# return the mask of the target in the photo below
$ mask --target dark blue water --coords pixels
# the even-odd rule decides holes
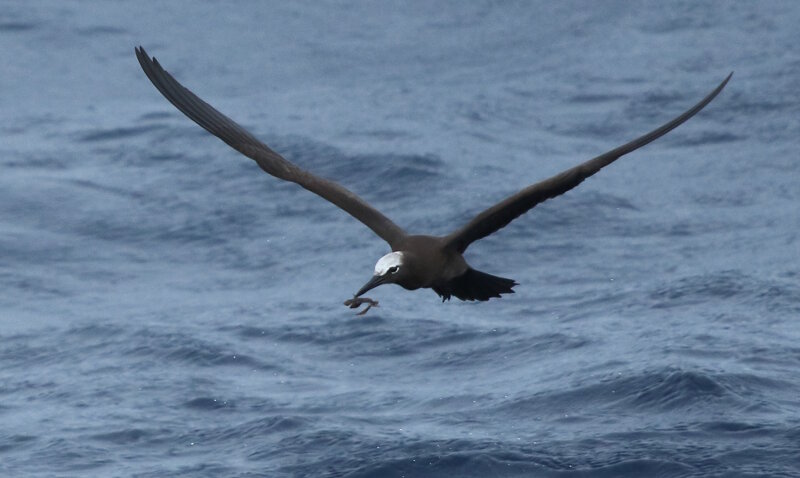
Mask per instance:
[[[99,2],[11,0],[0,12],[0,476],[311,476],[394,477],[506,476],[800,476],[800,8],[796,2],[403,2]],[[343,183],[413,232],[444,234],[512,192],[633,138],[685,110],[735,69],[733,81],[705,111],[661,140],[619,161],[568,194],[536,208],[499,233],[470,247],[467,258],[477,269],[518,280],[517,294],[485,304],[441,303],[433,292],[381,287],[370,294],[381,306],[358,318],[341,304],[366,281],[387,246],[364,226],[316,196],[270,177],[177,112],[146,80],[132,52],[141,43],[186,85],[302,166]]]

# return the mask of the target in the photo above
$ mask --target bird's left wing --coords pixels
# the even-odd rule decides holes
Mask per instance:
[[[700,111],[720,93],[730,79],[733,73],[731,73],[710,93],[694,106],[679,116],[658,128],[642,136],[550,178],[527,187],[481,213],[460,229],[445,237],[445,244],[463,253],[470,244],[497,231],[538,204],[568,191],[579,185],[584,180],[622,156],[635,150],[657,139],[683,123]]]

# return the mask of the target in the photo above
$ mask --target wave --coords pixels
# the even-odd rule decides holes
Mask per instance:
[[[760,279],[738,270],[725,270],[711,273],[682,277],[651,292],[652,307],[666,309],[696,304],[713,302],[722,303],[728,308],[735,302],[759,306],[774,312],[800,312],[800,288],[790,280]]]
[[[702,416],[720,409],[743,411],[761,401],[767,390],[788,393],[793,387],[789,384],[770,380],[766,381],[757,375],[688,370],[677,368],[666,368],[658,370],[641,372],[632,375],[619,373],[584,385],[578,385],[567,390],[541,391],[529,396],[522,396],[509,399],[495,410],[499,413],[510,416],[555,416],[566,413],[581,415],[583,410],[601,410],[605,413],[619,413],[626,415],[633,413],[651,416],[679,411],[687,416]]]
[[[126,355],[182,363],[189,365],[202,367],[237,366],[260,370],[271,371],[277,369],[277,365],[269,364],[243,353],[238,352],[215,341],[207,341],[182,333],[175,332],[171,333],[148,329],[142,329],[126,339],[127,346],[123,346],[121,352]]]

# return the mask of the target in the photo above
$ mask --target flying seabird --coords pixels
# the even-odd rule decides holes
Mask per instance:
[[[380,285],[394,283],[410,290],[431,288],[445,301],[454,296],[462,300],[486,301],[513,292],[516,281],[475,270],[464,259],[463,254],[470,244],[497,231],[541,202],[567,192],[615,160],[657,139],[683,123],[700,111],[719,94],[731,78],[732,72],[708,95],[688,110],[655,130],[552,177],[527,187],[480,213],[465,225],[446,236],[414,235],[408,233],[357,195],[337,183],[303,170],[274,151],[241,126],[205,102],[177,81],[139,46],[135,51],[141,67],[154,86],[182,113],[233,148],[253,160],[267,173],[281,179],[293,182],[333,203],[360,221],[389,244],[392,250],[377,261],[372,278],[345,305],[356,307],[361,304],[377,305],[376,301],[359,296]]]

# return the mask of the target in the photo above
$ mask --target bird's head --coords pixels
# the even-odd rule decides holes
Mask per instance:
[[[404,275],[404,254],[398,251],[389,253],[380,258],[376,264],[373,277],[354,295],[358,297],[370,290],[380,285],[390,283],[396,283]]]

